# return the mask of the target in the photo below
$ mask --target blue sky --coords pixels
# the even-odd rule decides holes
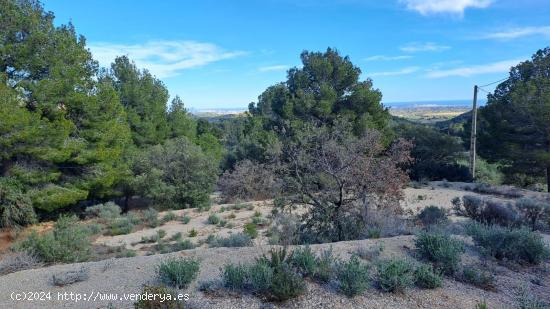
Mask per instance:
[[[95,58],[106,67],[116,55],[128,54],[141,68],[146,68],[166,83],[171,95],[180,95],[189,108],[243,108],[258,97],[266,87],[285,80],[287,68],[300,65],[299,55],[303,50],[324,51],[328,47],[336,48],[362,70],[362,78],[372,77],[375,86],[383,92],[385,102],[451,100],[470,99],[474,84],[482,85],[505,77],[510,66],[527,59],[537,50],[550,45],[550,2],[546,0],[271,0],[244,1],[214,0],[188,1],[100,0],[88,1],[44,0],[45,9],[55,12],[57,25],[72,21],[79,33],[84,35]]]

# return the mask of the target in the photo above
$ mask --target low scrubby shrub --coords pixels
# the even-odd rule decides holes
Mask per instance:
[[[23,185],[18,181],[10,177],[0,177],[0,228],[16,228],[37,222],[37,217],[33,207],[33,203],[30,197],[23,192]]]
[[[211,214],[211,216],[210,214],[207,220],[208,224],[216,225],[220,222],[220,218],[215,214]]]
[[[302,248],[298,248],[293,251],[290,257],[290,264],[294,267],[304,276],[309,277],[313,277],[316,271],[317,261],[315,254],[312,252],[310,247],[308,246]]]
[[[108,227],[109,229],[109,234],[114,236],[117,235],[122,235],[131,233],[134,227],[134,226],[129,218],[125,217],[120,217],[115,219],[110,222]]]
[[[409,262],[397,259],[388,260],[379,262],[377,266],[377,285],[383,292],[402,293],[407,288],[413,285],[414,281],[413,274],[414,276],[414,269]]]
[[[11,273],[28,269],[37,268],[43,265],[35,256],[30,254],[26,252],[17,252],[4,256],[0,261],[0,276]]]
[[[416,237],[415,244],[419,254],[423,258],[433,263],[434,267],[446,274],[452,274],[457,270],[460,261],[461,255],[464,251],[464,247],[462,242],[454,239],[447,235],[442,233],[432,232],[423,232]]]
[[[190,230],[188,234],[189,237],[195,237],[199,234],[198,233],[194,228]]]
[[[523,222],[530,227],[533,231],[537,229],[541,223],[542,220],[546,217],[550,218],[550,202],[545,202],[540,200],[536,200],[531,198],[522,198],[515,202],[516,207],[520,213]]]
[[[383,243],[380,243],[378,246],[374,247],[369,247],[361,246],[356,249],[354,253],[362,259],[364,259],[370,261],[376,260],[380,255],[383,252],[384,248]]]
[[[428,289],[433,289],[441,287],[443,278],[442,278],[441,274],[437,272],[433,269],[432,265],[420,264],[422,265],[417,266],[414,272],[414,281],[417,286],[421,288]]]
[[[248,223],[244,225],[243,233],[247,235],[251,238],[256,238],[258,235],[257,227],[256,224],[252,223]]]
[[[462,201],[458,200],[453,200],[454,207],[457,214],[468,217],[478,222],[489,224],[497,224],[511,226],[520,223],[519,216],[513,205],[511,203],[507,203],[496,200],[480,198],[476,196],[467,195],[463,197]]]
[[[144,286],[139,296],[138,301],[134,303],[134,309],[182,309],[186,308],[184,301],[178,300],[177,294],[172,290],[164,286]],[[151,297],[151,295],[158,295],[155,297]]]
[[[35,256],[40,260],[47,263],[51,263],[66,262],[66,263],[87,261],[90,256],[90,249],[91,245],[88,232],[78,223],[78,218],[71,216],[61,216],[54,225],[54,229],[41,235],[33,231],[29,237],[14,246],[16,251],[24,251]]]
[[[486,290],[495,290],[496,286],[495,285],[495,279],[493,275],[487,271],[483,271],[473,267],[464,267],[461,278],[460,279],[464,282],[480,288]]]
[[[539,264],[549,257],[549,250],[542,239],[541,235],[526,228],[517,229],[495,225],[489,226],[476,223],[468,225],[467,230],[468,235],[472,236],[475,244],[483,248],[484,253],[499,260],[507,260],[522,264]]]
[[[107,222],[116,218],[120,216],[121,212],[121,208],[113,202],[106,202],[108,203],[100,204],[88,207],[85,210],[85,214],[87,218],[97,218],[104,222]]]
[[[369,272],[368,266],[363,264],[357,256],[353,255],[349,261],[340,263],[338,269],[336,276],[338,281],[338,287],[341,292],[347,296],[350,297],[363,293],[368,287],[370,283]]]
[[[185,214],[182,218],[182,223],[184,224],[188,224],[190,221],[191,219],[192,218],[186,215]]]
[[[173,212],[171,211],[169,211],[163,216],[162,221],[164,223],[171,221],[173,221],[177,219],[177,215]]]
[[[247,271],[247,267],[242,264],[233,265],[235,264],[228,264],[223,267],[223,271],[222,275],[224,286],[228,288],[236,290],[243,289],[246,287],[248,274]]]
[[[143,211],[142,216],[143,214],[143,222],[148,226],[152,228],[159,226],[158,211],[152,208],[148,208],[147,210]]]
[[[315,262],[315,267],[314,278],[319,281],[325,283],[330,281],[334,276],[335,268],[338,263],[332,252],[332,248],[330,248],[321,252],[320,256],[316,257]]]
[[[280,184],[272,170],[267,166],[253,162],[249,160],[244,160],[237,163],[232,171],[226,171],[220,178],[218,183],[221,193],[222,200],[226,202],[232,202],[236,200],[263,200],[275,197],[280,190]]]
[[[242,233],[229,234],[231,235],[224,237],[220,237],[211,235],[207,238],[207,242],[210,247],[241,247],[252,246],[252,241],[251,237],[246,234]]]
[[[168,285],[176,287],[181,289],[186,287],[197,277],[200,267],[199,261],[191,258],[169,258],[162,261],[157,267],[157,273],[160,281]]]
[[[261,260],[256,262],[256,263],[249,267],[248,272],[248,279],[250,288],[253,292],[260,293],[266,293],[270,289],[272,284],[274,271],[266,262]]]
[[[52,283],[56,286],[60,286],[60,287],[72,284],[78,282],[86,281],[89,277],[89,270],[83,267],[78,270],[68,271],[57,273],[52,276]]]
[[[172,252],[177,251],[188,250],[193,249],[195,248],[195,244],[193,244],[190,240],[186,239],[187,240],[179,240],[175,242],[172,246]]]
[[[447,221],[447,215],[445,209],[435,206],[429,206],[425,208],[417,215],[417,218],[421,221],[424,226],[434,225],[435,224],[439,224]]]
[[[514,187],[510,186],[494,186],[489,184],[481,183],[477,183],[474,187],[472,191],[483,194],[500,195],[509,198],[518,198],[523,196],[522,192],[518,189]]]
[[[304,279],[298,274],[294,272],[288,264],[283,264],[273,269],[274,272],[270,289],[271,298],[277,301],[284,301],[299,296],[304,293],[306,289],[306,285]]]
[[[524,286],[523,286],[520,291],[519,295],[517,299],[518,303],[518,307],[521,309],[548,309],[550,305],[550,303],[548,303],[543,300],[532,294],[528,287]]]

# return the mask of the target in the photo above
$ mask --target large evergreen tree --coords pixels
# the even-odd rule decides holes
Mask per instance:
[[[536,52],[529,61],[523,62],[512,68],[507,80],[498,85],[494,93],[489,95],[487,105],[481,109],[480,118],[479,140],[480,144],[479,150],[482,156],[494,161],[499,160],[508,166],[505,170],[509,176],[523,174],[533,178],[527,182],[536,181],[536,177],[546,176],[547,184],[550,184],[550,48],[545,48]]]
[[[98,198],[112,194],[111,189],[119,179],[119,170],[123,167],[121,159],[122,150],[129,141],[129,130],[126,115],[111,85],[97,80],[98,65],[87,50],[84,37],[78,36],[71,24],[58,27],[53,26],[54,13],[46,12],[38,1],[27,0],[0,0],[2,11],[0,15],[0,109],[0,145],[2,145],[0,167],[1,177],[11,178],[0,185],[16,185],[23,195],[30,196],[34,207],[47,211],[52,211],[88,198]]]

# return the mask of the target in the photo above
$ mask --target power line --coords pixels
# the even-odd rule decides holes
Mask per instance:
[[[477,87],[484,87],[495,84],[496,83],[498,83],[506,80],[510,78],[508,77],[506,78],[504,78],[500,80],[498,80],[494,82],[493,82],[483,85]]]

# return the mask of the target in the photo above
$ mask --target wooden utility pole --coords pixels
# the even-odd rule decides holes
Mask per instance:
[[[472,124],[471,133],[470,156],[470,171],[473,182],[475,179],[476,157],[476,145],[477,123],[477,99],[478,87],[476,84],[474,87],[473,105],[472,112]]]

